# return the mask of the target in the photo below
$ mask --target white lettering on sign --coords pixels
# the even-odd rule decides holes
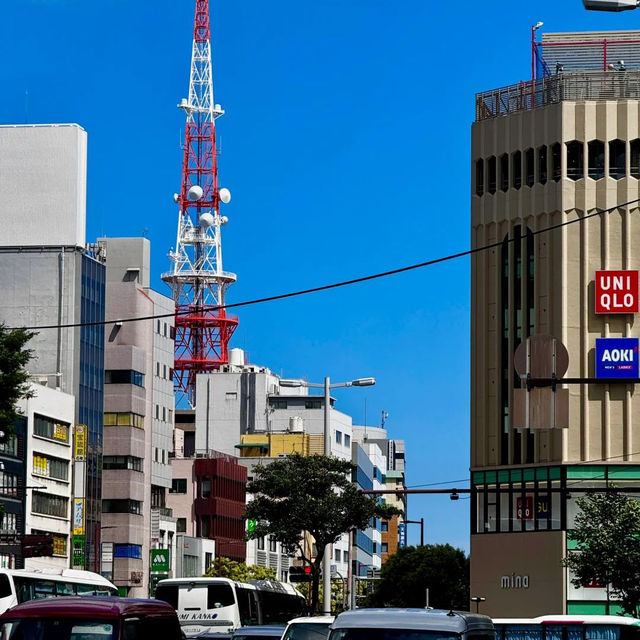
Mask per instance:
[[[631,293],[623,294],[612,293],[614,294],[603,293],[600,297],[600,303],[603,308],[607,310],[618,309],[627,309],[633,306],[634,302],[634,298]]]
[[[514,573],[510,575],[505,575],[501,576],[501,588],[506,589],[512,589],[529,588],[529,575],[517,575]]]
[[[633,362],[633,349],[605,349],[602,356],[602,362]]]

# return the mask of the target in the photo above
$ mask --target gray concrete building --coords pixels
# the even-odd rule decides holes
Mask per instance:
[[[113,560],[101,570],[127,595],[136,597],[149,595],[150,569],[149,562],[150,550],[159,543],[172,544],[171,537],[160,533],[175,532],[174,520],[166,506],[166,494],[171,484],[169,457],[174,406],[171,376],[173,359],[173,317],[132,322],[117,322],[122,318],[148,317],[173,311],[173,302],[149,288],[150,242],[144,238],[101,238],[98,242],[106,260],[108,321],[105,327],[105,368],[104,429],[102,547]]]
[[[550,613],[564,614],[607,613],[607,591],[601,585],[575,589],[561,559],[577,550],[569,534],[576,515],[576,498],[615,482],[621,487],[634,487],[640,480],[638,456],[640,401],[634,385],[610,378],[568,386],[568,428],[557,428],[551,419],[533,429],[516,420],[516,400],[522,384],[513,362],[516,348],[530,336],[550,335],[562,342],[569,352],[568,378],[598,378],[598,340],[627,339],[638,344],[634,310],[598,310],[596,292],[598,272],[622,271],[621,278],[637,276],[640,265],[640,231],[637,202],[640,177],[640,70],[638,60],[640,32],[544,34],[537,49],[545,63],[538,79],[476,94],[476,119],[472,126],[471,236],[473,249],[493,245],[471,257],[471,596],[485,598],[480,612],[496,617],[530,617]],[[618,60],[630,61],[624,69]],[[638,297],[637,281],[632,296]]]
[[[87,430],[86,453],[82,471],[74,477],[74,512],[79,516],[74,525],[71,565],[82,568],[93,568],[97,562],[96,539],[100,523],[104,335],[101,327],[79,325],[103,321],[105,310],[104,289],[105,271],[96,247],[87,247],[85,238],[86,166],[87,135],[80,126],[72,125],[32,125],[0,126],[0,267],[0,319],[8,326],[34,326],[75,324],[79,326],[39,330],[28,345],[35,352],[28,368],[40,384],[46,384],[76,398],[74,425],[85,425]],[[71,433],[69,447],[74,441]]]

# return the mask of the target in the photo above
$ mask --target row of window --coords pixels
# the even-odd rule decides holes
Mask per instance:
[[[142,502],[136,500],[126,499],[102,499],[102,513],[127,513],[137,515],[142,515]]]
[[[50,457],[43,454],[35,453],[33,455],[33,473],[37,475],[65,481],[69,481],[69,461],[51,457]]]
[[[0,494],[7,496],[18,497],[19,477],[17,474],[7,472],[2,470],[0,473]]]
[[[142,545],[117,543],[113,545],[113,554],[115,558],[127,558],[142,559]]]
[[[155,333],[156,333],[165,337],[169,337],[171,340],[175,339],[175,328],[167,323],[163,322],[159,319],[156,320]]]
[[[42,530],[32,530],[31,533],[37,535],[45,535],[53,537],[53,556],[67,556],[67,551],[68,537],[62,534],[50,532]]]
[[[174,372],[173,368],[172,368],[165,364],[159,363],[161,362],[156,362],[156,371],[155,375],[160,378],[168,380],[173,380],[173,376]]]
[[[119,370],[105,370],[104,381],[105,384],[130,384],[144,388],[144,382],[145,374],[142,373],[135,370],[117,369]]]
[[[173,422],[173,410],[165,407],[155,403],[154,407],[154,411],[155,419],[171,423]]]
[[[172,478],[172,485],[169,491],[171,493],[186,494],[187,490],[187,478]]]
[[[105,412],[103,415],[103,424],[106,426],[126,426],[135,427],[143,429],[144,427],[144,416],[135,413],[127,412]]]
[[[336,430],[335,434],[335,438],[336,444],[342,445],[344,440],[344,446],[349,447],[351,443],[351,436],[348,434],[344,434],[340,431]]]
[[[169,457],[169,453],[166,449],[154,448],[154,461],[158,463],[164,464],[168,464]]]
[[[68,518],[68,498],[59,496],[52,495],[34,491],[32,498],[32,513],[63,518]]]
[[[270,552],[276,552],[277,548],[277,544],[276,540],[274,536],[267,536],[268,539],[269,549]],[[265,536],[257,539],[257,550],[265,550]]]
[[[103,456],[103,470],[130,470],[139,472],[143,472],[143,460],[144,459],[132,456]]]
[[[562,146],[559,142],[549,146],[543,145],[536,149],[530,148],[487,158],[475,160],[475,194],[481,197],[484,193],[495,194],[498,189],[505,192],[511,188],[518,190],[523,186],[532,187],[535,183],[546,184],[548,180],[558,181],[563,177],[561,159]],[[627,154],[630,158],[629,176],[640,179],[640,138],[628,142],[618,139],[608,141],[608,162],[606,162],[605,141],[593,140],[586,143],[576,140],[565,143],[566,153],[566,177],[574,181],[584,178],[585,174],[590,178],[598,180],[608,176],[617,180],[627,177]]]
[[[270,401],[270,406],[275,409],[285,409],[289,408],[289,404],[287,398],[271,398]],[[323,405],[323,399],[306,399],[304,403],[304,409],[321,409]],[[295,402],[290,406],[293,408],[300,408],[300,402]],[[232,395],[227,393],[227,396]],[[234,396],[237,394],[232,394]]]
[[[70,425],[48,417],[36,414],[34,416],[34,434],[41,437],[58,442],[69,443]]]

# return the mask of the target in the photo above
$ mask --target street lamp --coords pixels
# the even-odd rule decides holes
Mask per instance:
[[[583,0],[583,4],[587,10],[617,12],[634,9],[640,6],[640,0]]]
[[[475,596],[470,598],[471,601],[476,603],[476,613],[479,613],[479,605],[480,603],[485,601],[487,599],[484,597]]]
[[[376,381],[373,377],[358,378],[351,381],[340,383],[331,383],[329,377],[325,377],[324,383],[313,383],[298,379],[281,379],[279,382],[280,386],[291,387],[324,388],[324,456],[331,457],[330,407],[330,390],[335,388],[352,387],[350,386],[362,387],[375,385]],[[330,545],[325,546],[322,568],[323,574],[323,610],[326,616],[331,614],[331,568]],[[351,555],[348,562],[352,562]]]

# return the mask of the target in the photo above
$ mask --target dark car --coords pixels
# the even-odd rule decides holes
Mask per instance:
[[[164,601],[111,597],[59,597],[28,601],[8,610],[0,616],[0,639],[5,640],[182,640],[183,636],[175,610]]]

